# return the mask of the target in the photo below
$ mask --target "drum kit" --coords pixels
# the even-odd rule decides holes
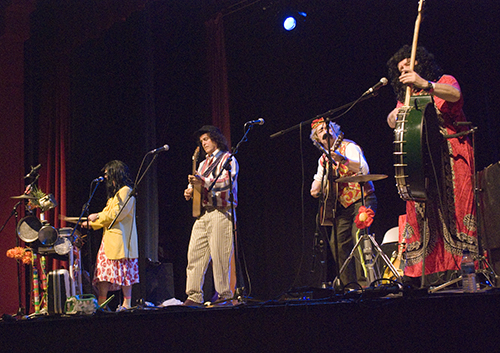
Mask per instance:
[[[16,232],[19,238],[36,251],[42,255],[56,254],[62,256],[68,255],[72,247],[81,237],[81,233],[76,230],[73,233],[73,228],[65,227],[57,229],[44,220],[43,216],[39,218],[31,214],[22,218],[17,225]],[[37,200],[43,215],[43,213],[56,207],[57,203],[51,193],[38,199],[34,196],[28,195],[23,195],[10,197],[14,199]],[[71,221],[71,217],[64,217],[63,220]]]
[[[53,195],[49,194],[39,198],[35,196],[27,194],[12,197],[10,198],[24,200],[37,205],[41,211],[40,217],[30,213],[21,219],[18,223],[16,229],[16,233],[19,238],[27,244],[34,252],[43,256],[51,255],[68,261],[70,265],[71,289],[71,295],[76,295],[77,291],[82,292],[80,260],[79,252],[82,245],[82,235],[78,230],[71,227],[63,227],[58,229],[48,223],[44,217],[44,213],[56,207],[57,203]],[[59,217],[66,222],[77,224],[80,221],[86,221],[86,218],[79,219],[76,217]],[[78,253],[76,257],[74,253],[75,249]]]

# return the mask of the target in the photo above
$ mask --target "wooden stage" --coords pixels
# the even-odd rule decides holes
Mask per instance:
[[[197,308],[174,306],[162,308],[142,308],[125,312],[98,312],[91,316],[45,316],[20,320],[4,315],[0,324],[0,351],[5,352],[213,352],[449,352],[500,352],[500,290],[493,288],[472,294],[449,291],[429,294],[420,290],[402,290],[398,293],[384,296],[385,292],[353,292],[348,295],[335,295],[325,296],[325,292],[303,291],[303,299],[290,298],[276,301],[258,302],[252,300],[230,307]]]

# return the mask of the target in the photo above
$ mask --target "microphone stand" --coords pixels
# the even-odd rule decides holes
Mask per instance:
[[[229,157],[228,157],[220,171],[209,187],[208,192],[212,190],[215,184],[225,170],[227,170],[229,174],[230,191],[229,198],[231,206],[231,219],[234,250],[236,274],[236,287],[234,295],[231,300],[237,300],[241,303],[245,303],[245,290],[244,283],[241,282],[241,266],[239,256],[239,248],[237,238],[237,231],[235,219],[234,194],[233,191],[233,179],[231,173],[231,164],[233,157],[237,154],[239,147],[242,143],[247,141],[247,136],[253,125],[249,124],[242,138],[233,150]],[[221,299],[214,302],[213,304],[217,304],[221,302],[227,301],[227,299]]]
[[[137,188],[142,180],[149,170],[153,163],[156,159],[158,155],[159,150],[158,152],[149,152],[145,154],[143,158],[135,179],[133,187],[127,198],[117,214],[111,223],[108,227],[108,230],[110,230],[116,222],[125,207],[133,196],[135,196]],[[142,280],[140,280],[140,290],[141,298],[137,300],[139,303],[138,307],[143,308],[146,306],[145,299],[145,291],[144,286]],[[153,154],[153,157],[147,166],[142,175],[140,175],[144,162],[146,158],[149,154]],[[141,243],[139,240],[139,257],[141,257],[142,249]],[[140,258],[139,263],[140,279],[142,276],[141,271]]]
[[[330,188],[329,193],[331,195],[333,187],[335,183],[334,181],[338,176],[336,170],[336,177],[333,179],[333,165],[337,166],[337,162],[332,158],[331,143],[330,137],[327,139],[328,145],[328,149],[325,149],[319,142],[315,141],[312,143],[328,158],[328,168],[324,167],[324,172],[328,175],[326,183],[322,179],[322,201],[324,209],[326,210],[325,186],[328,182]],[[334,241],[334,247],[333,251],[334,255],[334,260],[336,264],[335,269],[335,278],[339,279],[339,271],[340,265],[338,260],[339,258],[337,229],[335,217],[336,219],[337,200],[337,196],[335,192],[335,198],[332,211],[332,234]],[[327,269],[325,269],[327,263],[325,258],[323,269],[325,277],[323,283],[321,284],[322,288],[326,288],[327,284],[326,277]],[[339,287],[339,283],[332,281],[332,287],[334,288]],[[321,225],[319,223],[321,219],[321,215],[317,219],[317,227]],[[327,133],[331,138],[329,126],[327,124]],[[329,246],[331,250],[331,243],[328,242]]]
[[[74,227],[73,228],[69,238],[73,247],[78,241],[74,238],[76,230],[82,219],[84,214],[87,214],[87,221],[88,223],[89,209],[90,203],[101,181],[97,180],[96,184],[89,194],[89,198],[82,208],[80,215]],[[73,249],[71,249],[69,257],[69,269],[69,273],[71,280],[71,295],[74,296],[76,295],[76,289],[74,267],[74,258]],[[79,260],[78,272],[77,276],[78,280],[79,293],[82,294],[82,262],[79,256],[78,262]],[[89,253],[88,255],[89,259],[89,265],[92,269],[92,261],[91,240],[88,241]],[[90,228],[88,228],[88,232],[90,232]],[[78,247],[78,243],[76,246]]]
[[[138,177],[140,172],[142,168],[145,158],[151,152],[148,152],[144,157],[136,177],[136,181],[134,183],[132,191],[129,194],[123,205],[111,223],[108,227],[108,230],[110,230],[116,222],[118,218],[121,214],[123,210],[128,203],[131,198],[131,197],[135,196],[136,192],[136,190],[141,181],[148,171],[152,164],[156,159],[157,158],[157,154],[155,153],[152,160],[149,163],[146,169],[139,179]]]
[[[329,122],[337,120],[349,111],[358,103],[376,96],[379,94],[377,90],[368,94],[365,92],[360,97],[355,100],[341,106],[317,115],[309,120],[302,122],[293,126],[270,135],[270,138],[274,138],[283,135],[299,128],[304,124],[309,124],[316,119],[323,118],[327,126],[327,130],[329,134]],[[334,210],[334,216],[332,232],[334,237],[335,247],[334,254],[335,252],[336,272],[337,275],[334,280],[333,287],[339,287],[340,281],[339,275],[341,272],[339,269],[338,256],[337,231],[336,227],[335,214]],[[331,156],[331,149],[330,145],[326,154],[330,162],[329,172],[332,172],[333,160]],[[331,116],[340,111],[347,108],[342,114],[332,118]],[[335,204],[334,208],[336,208]]]
[[[23,316],[24,314],[24,309],[22,305],[22,299],[21,290],[22,292],[21,283],[21,265],[18,260],[17,263],[17,274],[18,296],[18,303],[19,305],[16,316]],[[22,201],[18,201],[15,205],[12,210],[10,215],[4,223],[0,229],[0,233],[1,233],[7,224],[10,219],[14,216],[15,216],[15,223],[17,226],[18,222],[18,213],[17,209],[19,205],[20,205]],[[17,233],[15,229],[16,235],[15,234],[16,242],[16,246],[19,246],[19,238],[17,235]]]
[[[270,138],[274,138],[280,136],[297,129],[302,125],[310,124],[314,120],[320,118],[325,118],[326,123],[333,121],[341,117],[351,109],[358,103],[378,95],[378,91],[375,91],[367,95],[363,95],[359,98],[349,103],[345,104],[341,106],[327,111],[312,118],[308,120],[295,125],[289,128],[282,130],[270,135]],[[342,114],[338,116],[333,118],[328,118],[337,112],[347,108],[350,108]]]

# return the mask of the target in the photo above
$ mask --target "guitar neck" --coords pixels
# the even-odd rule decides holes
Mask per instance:
[[[422,16],[422,11],[424,0],[419,0],[418,14],[416,20],[414,31],[411,54],[410,59],[410,70],[414,70],[416,58],[416,54],[420,27]],[[408,86],[406,88],[406,92],[404,105],[408,107],[410,103],[411,91],[412,87]]]
[[[199,217],[201,214],[201,202],[202,204],[201,195],[201,188],[198,184],[193,187],[193,193],[192,198],[193,202],[192,213],[193,217]],[[195,175],[197,171],[197,162],[199,154],[199,147],[197,147],[193,156],[192,167],[192,175]]]

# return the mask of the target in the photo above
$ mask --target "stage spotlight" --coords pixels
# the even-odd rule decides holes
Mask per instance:
[[[307,15],[305,12],[295,12],[292,14],[290,14],[286,16],[283,22],[283,27],[286,31],[290,31],[296,28],[298,22],[303,22],[305,19]]]

